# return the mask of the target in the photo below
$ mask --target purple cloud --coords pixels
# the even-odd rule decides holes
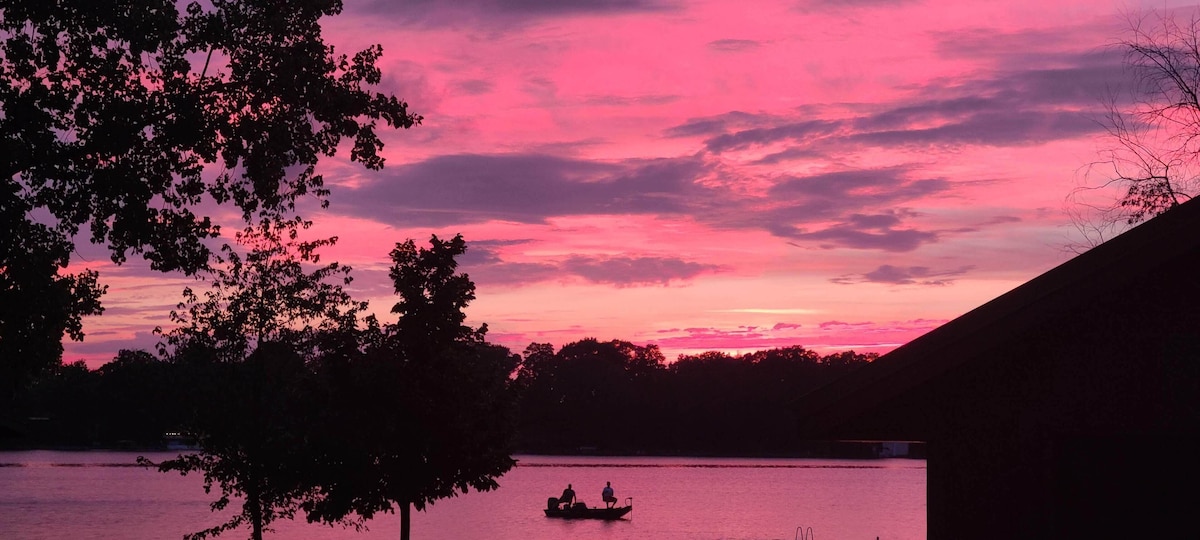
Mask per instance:
[[[893,7],[914,2],[916,0],[803,0],[800,4],[802,10],[808,11],[819,10],[834,10],[844,8],[866,8],[881,7],[886,8]]]
[[[530,244],[535,241],[531,239],[506,239],[502,240],[490,239],[472,240],[468,242],[466,253],[459,257],[458,261],[461,265],[469,266],[500,263],[501,259],[499,252],[500,248]]]
[[[765,121],[770,121],[771,117],[766,115],[754,114],[738,111],[732,111],[715,116],[689,119],[683,124],[669,128],[663,132],[665,137],[687,137],[704,135],[709,136],[725,133],[731,129],[758,125]]]
[[[486,240],[468,241],[468,251],[459,259],[460,267],[476,284],[491,285],[519,285],[549,281],[563,276],[557,264],[538,262],[506,262],[500,255],[500,248],[531,243],[531,240],[513,239],[511,240]]]
[[[975,267],[972,265],[962,266],[954,269],[936,271],[924,266],[916,266],[900,267],[889,265],[881,265],[875,270],[862,274],[850,274],[830,279],[831,282],[842,284],[869,283],[881,283],[901,285],[943,286],[952,284],[954,280],[949,278],[964,275]]]
[[[723,52],[742,52],[755,49],[761,46],[761,42],[755,40],[741,39],[722,39],[709,42],[708,47],[714,51]]]
[[[1022,218],[1015,216],[994,216],[985,222],[986,225],[996,225],[1001,224],[1021,222]]]
[[[687,211],[690,197],[707,198],[706,189],[693,183],[703,170],[701,162],[693,158],[634,160],[618,163],[606,163],[534,154],[510,155],[464,155],[441,156],[411,165],[386,169],[380,180],[357,190],[342,189],[339,202],[351,203],[344,211],[401,226],[437,226],[498,220],[526,223],[543,223],[547,217],[567,215],[681,213]]]
[[[454,82],[453,86],[460,92],[469,95],[480,95],[489,93],[493,90],[494,85],[491,81],[479,79],[471,79]]]
[[[746,195],[723,185],[711,185],[696,181],[715,173],[720,164],[697,157],[600,162],[542,154],[511,155],[451,155],[386,170],[380,180],[360,188],[340,190],[332,210],[404,227],[439,227],[496,220],[523,223],[543,223],[555,216],[609,215],[682,215],[717,228],[763,230],[792,241],[813,241],[827,247],[838,246],[904,252],[938,239],[940,233],[966,231],[920,231],[902,222],[915,216],[899,209],[868,215],[862,209],[879,207],[900,208],[906,201],[950,191],[951,183],[939,178],[911,178],[912,170],[905,166],[878,169],[838,171],[804,177],[783,177],[765,195]],[[837,225],[811,230],[804,223],[838,221]],[[525,272],[540,273],[539,267],[526,267]]]
[[[709,151],[719,153],[759,145],[783,141],[795,141],[818,140],[832,135],[845,124],[838,121],[816,120],[802,120],[764,128],[754,128],[718,135],[707,140],[705,145]]]
[[[851,323],[835,320],[833,321],[827,321],[819,323],[819,328],[823,330],[855,328],[868,328],[873,326],[876,324],[868,321],[866,322]]]
[[[839,200],[853,200],[859,208],[865,204],[887,204],[899,199],[922,197],[948,190],[951,186],[945,179],[910,179],[911,168],[906,166],[884,168],[843,170],[800,177],[788,177],[776,183],[768,192],[773,199],[818,198],[825,204],[833,203]]]
[[[974,114],[962,121],[949,123],[934,128],[892,130],[863,133],[847,137],[848,141],[880,146],[943,144],[971,144],[993,146],[1012,146],[1033,145],[1055,140],[1068,139],[1100,131],[1104,128],[1086,113],[1070,111],[990,111]]]
[[[638,105],[661,105],[671,103],[679,100],[681,96],[677,95],[653,95],[631,96],[607,95],[592,96],[585,99],[584,103],[589,105],[612,106],[620,107]]]
[[[576,277],[592,283],[613,285],[618,287],[665,286],[675,282],[687,281],[703,274],[723,271],[725,267],[687,261],[679,258],[646,256],[636,257],[623,256],[611,257],[598,257],[578,255],[570,256],[565,259],[550,259],[534,262],[514,262],[503,259],[499,248],[530,243],[526,240],[485,240],[469,242],[467,253],[460,259],[461,268],[477,283],[488,285],[523,285]]]
[[[782,144],[788,147],[760,159],[759,163],[772,164],[792,159],[839,155],[865,146],[952,145],[1018,146],[1079,137],[1103,131],[1098,119],[1104,112],[1104,100],[1130,77],[1113,51],[1056,53],[1043,50],[998,62],[1002,65],[988,75],[966,80],[939,80],[915,89],[916,98],[854,113],[806,110],[784,115],[752,115],[738,112],[690,120],[663,132],[668,137],[703,137],[706,150],[717,154],[748,148]],[[968,37],[948,37],[944,50]]]
[[[896,167],[887,169],[843,171],[781,181],[769,191],[770,195],[778,203],[777,207],[756,217],[764,228],[777,236],[795,241],[815,242],[824,248],[844,247],[899,252],[914,250],[923,244],[937,241],[943,233],[970,231],[966,229],[947,231],[924,231],[905,225],[905,221],[919,216],[903,208],[870,214],[855,211],[862,208],[895,207],[909,200],[948,192],[952,186],[948,181],[941,179],[909,179],[907,167]],[[837,220],[835,225],[814,229],[805,226],[805,222]]]
[[[117,349],[143,350],[154,353],[161,337],[149,331],[138,331],[130,338],[115,332],[89,332],[84,342],[78,342],[67,340],[63,342],[64,349],[63,362],[68,363],[81,359],[85,359],[92,370],[114,359]],[[112,338],[108,340],[96,339],[104,337]]]
[[[816,241],[824,249],[844,248],[871,249],[893,252],[905,252],[915,250],[923,244],[936,241],[939,237],[937,233],[912,229],[870,228],[866,230],[845,224],[811,232],[783,225],[774,232],[779,236],[804,241]]]
[[[371,0],[361,8],[361,13],[371,16],[384,16],[398,23],[436,27],[468,24],[503,29],[524,21],[587,14],[599,15],[673,10],[677,8],[673,1],[663,0],[456,0],[452,2],[439,0],[414,0],[407,2],[397,2],[386,0]]]
[[[769,154],[752,162],[754,165],[774,165],[788,161],[795,160],[803,160],[824,158],[827,154],[823,151],[810,148],[793,147],[782,151]]]
[[[464,265],[463,269],[475,283],[483,285],[503,285],[518,286],[555,280],[564,277],[559,265],[548,263],[514,262],[498,262],[492,264],[470,267]]]
[[[613,284],[619,287],[646,285],[667,285],[674,281],[685,281],[702,274],[719,272],[723,270],[721,266],[691,262],[676,258],[652,257],[611,257],[607,258],[576,256],[572,256],[561,264],[561,269],[565,272],[579,276],[593,283]]]
[[[796,329],[800,326],[780,323],[770,330],[747,326],[741,326],[734,329],[707,327],[694,327],[681,329],[659,330],[653,341],[663,349],[686,350],[695,352],[724,350],[742,353],[767,349],[800,345],[813,349],[830,348],[843,349],[845,344],[836,339],[832,343],[827,331],[832,328],[821,326],[826,332],[807,334],[787,331]],[[869,349],[877,346],[854,341],[855,347]],[[861,328],[869,332],[872,328],[871,323],[864,323]],[[859,325],[847,325],[846,329],[858,329]],[[889,343],[880,345],[893,347],[896,345]]]

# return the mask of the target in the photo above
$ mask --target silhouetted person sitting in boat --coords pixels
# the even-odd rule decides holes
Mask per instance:
[[[563,505],[567,509],[571,508],[575,501],[576,495],[572,488],[571,484],[568,484],[567,488],[565,488],[563,492],[558,501],[560,505]]]
[[[606,486],[602,491],[602,498],[607,508],[613,508],[617,500],[614,494],[614,490],[611,486],[611,482],[606,482]]]

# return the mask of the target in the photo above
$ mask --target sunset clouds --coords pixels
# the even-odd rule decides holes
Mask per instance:
[[[343,53],[382,43],[383,91],[393,92],[426,119],[421,127],[385,134],[387,166],[376,173],[333,160],[321,166],[333,190],[330,210],[309,212],[318,233],[340,237],[330,256],[355,268],[355,290],[384,318],[392,302],[386,276],[387,253],[396,242],[462,233],[470,246],[461,266],[478,283],[478,299],[467,312],[475,324],[488,322],[492,339],[519,350],[533,340],[559,345],[585,337],[659,344],[667,354],[804,345],[825,352],[853,348],[861,352],[889,350],[1068,259],[1075,234],[1067,209],[1069,195],[1102,144],[1104,103],[1125,98],[1121,51],[1112,47],[1139,5],[1105,1],[1027,2],[871,1],[687,2],[639,0],[518,0],[418,1],[348,0],[343,14],[324,23],[329,40]],[[87,320],[88,342],[68,345],[66,360],[108,361],[117,349],[144,345],[185,281],[94,263],[111,285],[105,316]]]

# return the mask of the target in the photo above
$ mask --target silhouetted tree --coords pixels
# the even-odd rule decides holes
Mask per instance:
[[[553,344],[535,342],[527,346],[522,355],[522,360],[518,369],[517,377],[515,382],[520,389],[525,390],[534,385],[539,377],[553,377],[553,364],[556,360]],[[547,387],[553,387],[552,381],[541,385]]]
[[[720,352],[711,351],[694,356],[681,356],[670,366],[671,374],[670,383],[666,391],[673,397],[669,428],[674,435],[674,443],[680,448],[702,453],[729,454],[746,451],[745,446],[758,439],[757,434],[747,426],[754,414],[761,414],[761,401],[764,393],[750,384],[750,363],[743,357],[736,357]]]
[[[827,355],[821,359],[821,363],[830,367],[843,369],[844,373],[862,366],[875,360],[879,357],[879,353],[856,353],[852,350]]]
[[[567,425],[563,416],[556,410],[560,392],[557,376],[557,359],[552,343],[532,343],[525,348],[514,384],[519,394],[519,447],[523,450],[553,451],[562,442],[558,435],[564,431]]]
[[[448,242],[432,236],[429,249],[417,248],[412,239],[396,246],[391,253],[391,276],[400,299],[391,310],[400,316],[394,324],[385,325],[377,338],[365,339],[368,345],[357,365],[352,364],[355,398],[342,404],[346,424],[365,428],[345,436],[331,456],[340,466],[325,467],[330,481],[321,483],[319,497],[306,507],[311,519],[338,520],[353,513],[366,519],[381,511],[399,511],[401,518],[401,539],[410,538],[410,511],[471,489],[486,491],[499,487],[496,480],[516,463],[511,457],[515,417],[510,377],[517,366],[517,358],[506,349],[485,343],[486,324],[477,329],[464,325],[464,309],[475,296],[475,287],[466,274],[456,273],[456,259],[467,247],[460,234]]]
[[[89,370],[83,360],[52,367],[32,382],[27,392],[22,393],[13,404],[14,424],[21,426],[27,438],[23,443],[38,446],[88,447],[101,439],[100,425],[101,419],[96,404],[102,401],[99,373]]]
[[[528,347],[516,382],[521,391],[521,437],[523,446],[544,451],[572,452],[582,447],[608,452],[637,448],[644,449],[651,431],[641,428],[653,424],[660,408],[657,376],[664,371],[664,359],[656,346],[638,346],[626,341],[615,340],[604,342],[588,338],[564,345],[556,354],[550,345],[533,343]]]
[[[1089,177],[1100,177],[1100,182],[1076,190],[1072,195],[1080,204],[1076,221],[1080,229],[1100,236],[1092,241],[1102,241],[1104,236],[1157,215],[1193,197],[1200,189],[1200,160],[1200,54],[1200,20],[1195,18],[1181,25],[1172,14],[1158,15],[1131,16],[1127,38],[1116,44],[1125,54],[1125,64],[1134,79],[1128,98],[1115,96],[1104,119],[1111,145],[1101,162],[1092,164],[1088,170]],[[1095,200],[1094,193],[1097,188],[1106,191],[1116,187],[1120,194],[1114,204]]]
[[[184,419],[180,391],[181,381],[176,378],[171,364],[159,359],[148,351],[122,349],[113,360],[99,367],[99,398],[94,406],[101,416],[103,442],[110,444],[131,444],[143,447],[162,444],[164,432],[179,429]]]
[[[306,470],[314,460],[309,439],[322,400],[314,399],[319,385],[307,363],[317,349],[317,336],[323,332],[351,331],[364,304],[353,301],[341,286],[349,283],[349,269],[336,263],[320,265],[316,249],[332,244],[333,240],[301,241],[296,238],[307,222],[291,221],[268,221],[239,233],[237,240],[247,251],[243,254],[226,244],[209,290],[202,299],[190,289],[185,292],[184,311],[172,312],[172,319],[181,326],[166,334],[163,349],[190,363],[201,378],[205,400],[187,429],[198,443],[201,451],[157,464],[160,471],[197,472],[204,474],[206,491],[217,485],[222,493],[212,507],[219,510],[229,504],[231,496],[241,496],[241,509],[229,522],[191,535],[199,539],[249,524],[252,539],[259,540],[273,519],[291,518],[313,491],[314,474]]]
[[[121,350],[113,360],[96,370],[90,370],[83,361],[56,366],[32,381],[28,388],[12,403],[14,413],[10,422],[22,426],[23,438],[17,444],[39,447],[54,446],[89,447],[153,447],[161,444],[164,431],[177,427],[182,416],[178,387],[174,384],[172,366],[143,350]]]
[[[63,350],[62,341],[64,334],[75,340],[83,340],[82,317],[102,313],[99,299],[104,290],[97,282],[98,274],[92,270],[73,274],[59,274],[60,269],[67,267],[73,246],[69,241],[45,225],[29,221],[30,203],[17,197],[18,186],[0,184],[0,412],[4,411],[17,392],[38,376],[49,373],[61,360]]]
[[[383,51],[377,44],[351,56],[337,55],[322,37],[320,19],[341,12],[341,0],[298,1],[228,0],[183,3],[172,0],[53,1],[9,0],[0,5],[0,213],[0,379],[8,387],[60,361],[63,334],[81,340],[79,317],[99,313],[96,273],[60,274],[69,262],[75,234],[110,247],[113,262],[122,263],[130,253],[144,257],[155,270],[195,273],[208,265],[210,253],[205,240],[219,235],[218,224],[193,212],[202,202],[233,203],[246,219],[278,218],[293,212],[298,197],[315,194],[323,203],[328,193],[314,167],[320,156],[334,155],[345,137],[353,140],[349,158],[375,170],[383,165],[377,121],[405,129],[421,121],[396,97],[367,91],[382,78],[376,63]]]
[[[602,342],[590,338],[565,345],[556,354],[550,345],[533,343],[527,348],[516,382],[520,391],[520,445],[524,452],[574,453],[586,448],[605,453],[675,453],[728,455],[789,454],[796,451],[795,417],[790,404],[803,394],[872,360],[876,355],[860,355],[851,351],[822,356],[799,345],[734,356],[718,351],[682,356],[668,366],[655,345],[641,347],[621,340]]]

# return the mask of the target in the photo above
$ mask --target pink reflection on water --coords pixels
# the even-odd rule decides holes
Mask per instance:
[[[487,493],[472,493],[439,502],[422,513],[414,513],[413,538],[425,539],[533,540],[543,538],[572,538],[694,540],[792,539],[797,527],[813,528],[815,538],[859,538],[916,539],[925,537],[925,461],[897,459],[856,461],[834,460],[646,457],[518,456],[519,465],[501,479],[501,489]],[[178,537],[219,523],[222,518],[207,511],[212,497],[203,493],[200,477],[156,473],[132,465],[138,454],[125,452],[0,452],[0,538],[43,539],[75,538],[148,540]],[[573,484],[580,500],[591,506],[601,505],[600,491],[610,481],[619,500],[633,498],[634,510],[628,518],[613,522],[546,518],[542,512],[547,497],[558,495],[568,482]],[[372,521],[365,532],[308,524],[301,520],[277,523],[269,538],[309,538],[317,540],[398,538],[399,517],[385,514]],[[147,456],[155,460],[173,456],[165,453]],[[229,533],[224,538],[240,538],[245,534]]]

